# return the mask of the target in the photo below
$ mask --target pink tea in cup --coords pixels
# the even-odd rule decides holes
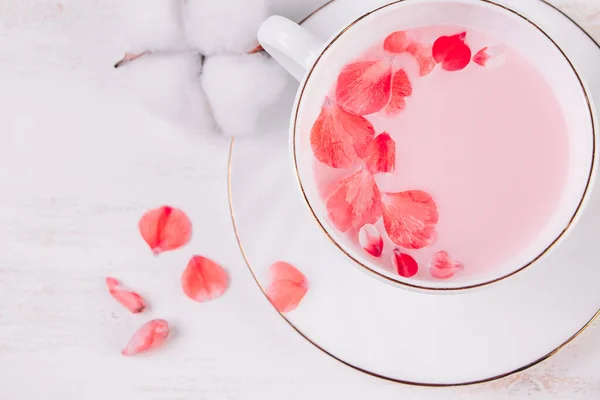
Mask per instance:
[[[314,156],[314,175],[332,227],[351,242],[354,250],[368,257],[380,267],[406,278],[450,279],[468,270],[471,274],[496,269],[536,239],[556,210],[566,183],[569,164],[569,132],[563,111],[550,85],[526,57],[500,40],[476,30],[453,26],[432,26],[414,30],[393,32],[344,67],[323,103],[320,114],[312,126],[310,141]]]

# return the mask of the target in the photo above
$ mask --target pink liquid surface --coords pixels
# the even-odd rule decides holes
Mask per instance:
[[[382,115],[366,116],[374,125],[376,133],[388,132],[396,142],[396,171],[392,174],[377,174],[376,179],[381,190],[387,193],[419,188],[432,194],[438,205],[440,217],[435,241],[425,249],[404,251],[413,256],[420,266],[417,277],[431,279],[426,267],[433,253],[443,250],[466,265],[462,276],[476,274],[498,268],[531,243],[542,230],[556,209],[567,177],[569,157],[568,128],[561,108],[546,80],[525,57],[504,44],[507,59],[502,67],[494,69],[484,68],[472,62],[462,71],[448,72],[438,66],[430,75],[420,78],[417,63],[408,55],[399,57],[397,64],[407,72],[413,87],[413,94],[406,99],[406,109],[394,118]],[[315,175],[324,198],[338,180],[352,172],[336,170],[315,162]],[[488,45],[499,45],[501,41],[468,29],[467,43],[474,53]],[[420,36],[433,38],[462,31],[454,27],[430,27],[419,30]],[[386,269],[393,270],[390,260],[395,245],[383,234],[385,244],[382,258],[372,259]],[[380,57],[385,54],[378,43],[360,58]],[[355,235],[349,238],[357,252],[362,251]],[[385,233],[381,219],[375,226]]]

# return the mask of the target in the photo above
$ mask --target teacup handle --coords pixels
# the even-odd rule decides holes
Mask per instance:
[[[286,18],[279,16],[270,16],[261,26],[257,35],[258,41],[267,52],[283,67],[294,77],[300,82],[308,70],[312,65],[319,53],[324,43],[304,28]]]

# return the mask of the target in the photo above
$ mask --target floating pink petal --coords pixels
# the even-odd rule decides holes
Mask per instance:
[[[122,351],[122,355],[127,356],[131,356],[154,349],[159,346],[165,341],[169,334],[169,327],[168,322],[162,319],[156,319],[148,322],[141,327],[132,337],[126,347]]]
[[[423,191],[417,190],[411,190],[397,193],[386,193],[382,195],[382,204],[384,224],[387,233],[391,240],[396,244],[407,249],[418,249],[423,248],[430,244],[435,236],[435,228],[439,218],[437,205],[431,195]]]
[[[271,281],[267,291],[267,296],[275,308],[281,313],[293,311],[299,304],[308,290],[308,281],[302,273],[292,265],[282,261],[274,263],[270,268]]]
[[[352,166],[360,159],[364,158],[368,146],[375,134],[372,124],[362,116],[350,114],[326,97],[325,102],[317,119],[312,128],[310,140],[312,149],[315,156],[320,162],[334,168],[348,168]]]
[[[404,97],[396,96],[392,96],[390,102],[386,108],[385,111],[387,115],[392,116],[396,115],[400,112],[404,110],[406,107],[406,101]]]
[[[229,285],[229,277],[226,271],[220,265],[209,259],[203,256],[195,255],[190,260],[181,277],[181,283],[184,293],[190,298],[198,302],[204,302],[216,299],[224,294]]]
[[[418,264],[414,258],[408,254],[402,253],[400,249],[394,249],[392,256],[392,263],[396,270],[399,275],[403,277],[408,278],[412,277],[416,275],[418,271]]]
[[[446,251],[441,251],[433,254],[430,264],[430,272],[433,277],[439,279],[446,279],[450,278],[463,269],[464,269],[464,265],[462,263],[452,260],[449,255]]]
[[[431,73],[435,67],[436,63],[432,55],[432,47],[428,46],[422,45],[416,42],[412,42],[409,46],[407,50],[410,54],[414,56],[417,61],[419,65],[420,73],[421,76],[425,76]]]
[[[359,243],[365,251],[375,257],[380,257],[382,253],[384,244],[383,239],[381,235],[375,226],[371,224],[366,224],[360,229],[359,234]]]
[[[133,313],[141,313],[146,307],[146,303],[142,297],[138,293],[131,291],[127,290],[121,286],[119,282],[115,278],[109,277],[105,279],[107,286],[112,297],[129,310]]]
[[[367,169],[361,169],[349,177],[341,180],[336,186],[327,201],[326,206],[329,218],[336,228],[342,232],[352,231],[357,232],[363,225],[375,223],[379,219],[382,214],[381,203],[381,196],[379,190],[372,174]]]
[[[392,71],[391,58],[386,57],[373,61],[361,61],[346,65],[343,69],[338,77],[336,89],[336,98],[338,103],[342,108],[351,113],[357,115],[365,115],[372,114],[381,110],[386,106],[390,98],[391,89]]]
[[[480,50],[473,58],[473,62],[481,66],[489,68],[497,68],[503,65],[505,61],[505,49],[500,46],[487,46]]]
[[[439,64],[441,64],[443,69],[449,71],[456,71],[464,69],[469,63],[471,59],[471,49],[465,44],[466,32],[463,32],[459,34],[451,36],[443,36],[437,39],[433,45],[432,52],[434,60]]]
[[[192,228],[191,222],[187,216],[182,210],[168,206],[163,206],[146,212],[139,221],[139,230],[143,238],[155,254],[165,251],[177,249],[188,243],[191,237]]]
[[[404,110],[406,105],[405,98],[412,94],[412,85],[405,71],[401,69],[395,73],[392,82],[392,92],[389,104],[387,105],[386,112],[388,115],[392,115],[396,114],[400,111]]]
[[[392,53],[402,53],[406,51],[411,43],[411,40],[407,32],[403,31],[396,31],[387,36],[384,42],[383,46],[385,51]]]
[[[387,132],[383,132],[376,137],[368,148],[365,160],[365,165],[371,173],[387,173],[395,171],[396,151],[396,143]]]

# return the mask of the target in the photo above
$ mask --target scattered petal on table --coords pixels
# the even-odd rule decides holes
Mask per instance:
[[[107,286],[112,297],[133,313],[141,313],[146,307],[146,303],[142,297],[137,293],[126,289],[122,287],[116,278],[108,277],[106,281]]]
[[[168,206],[163,206],[149,211],[143,215],[139,222],[139,229],[142,236],[155,254],[158,254],[164,251],[173,250],[183,246],[188,243],[191,237],[192,229],[191,222],[187,216],[182,210]]]
[[[193,300],[200,302],[204,302],[216,299],[223,295],[229,286],[229,278],[228,274],[220,265],[205,257],[197,255],[192,257],[182,275],[181,282],[184,293]]]
[[[125,348],[122,352],[122,355],[127,356],[132,356],[147,351],[151,350],[161,345],[165,341],[169,334],[169,327],[168,322],[162,319],[156,319],[148,322],[141,327],[133,336]]]

